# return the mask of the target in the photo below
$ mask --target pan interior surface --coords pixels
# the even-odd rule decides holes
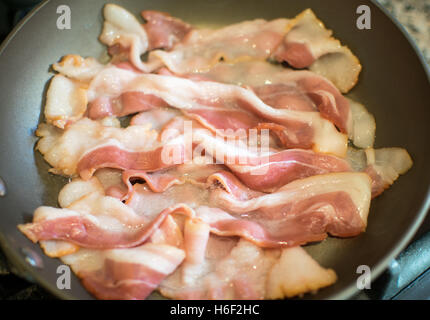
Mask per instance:
[[[304,298],[319,299],[349,298],[356,291],[357,267],[365,264],[372,269],[372,277],[376,278],[413,235],[423,218],[429,205],[430,151],[428,147],[430,110],[430,95],[428,75],[412,45],[396,25],[379,7],[370,2],[372,22],[371,30],[360,30],[356,28],[357,8],[364,1],[320,1],[316,0],[294,1],[273,0],[269,1],[245,0],[234,1],[220,0],[196,1],[149,0],[141,1],[126,0],[109,2],[117,3],[138,16],[142,9],[153,9],[167,12],[197,26],[214,27],[256,18],[272,19],[282,17],[290,18],[310,7],[333,33],[356,54],[364,67],[358,84],[348,95],[363,103],[376,118],[376,147],[402,147],[407,149],[414,161],[414,167],[381,196],[372,201],[367,231],[358,237],[347,239],[330,238],[320,243],[305,247],[323,266],[335,269],[339,279],[336,284]],[[5,197],[0,198],[0,238],[2,247],[19,272],[39,283],[59,297],[67,299],[92,299],[74,275],[70,290],[59,290],[56,285],[59,260],[46,257],[37,245],[32,243],[17,230],[16,225],[31,220],[34,209],[41,205],[57,206],[57,193],[68,180],[48,173],[49,166],[34,148],[36,140],[34,132],[43,116],[44,99],[48,82],[52,75],[49,66],[67,54],[100,57],[106,55],[106,49],[97,40],[102,28],[102,9],[106,1],[98,0],[89,1],[77,0],[69,2],[72,23],[70,30],[58,30],[56,23],[58,18],[57,7],[64,2],[51,0],[44,3],[21,24],[3,46],[0,58],[0,89],[2,95],[0,125],[0,144],[2,151],[0,162],[0,177],[5,181],[7,192]]]

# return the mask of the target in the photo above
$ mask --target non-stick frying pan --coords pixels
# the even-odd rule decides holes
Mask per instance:
[[[363,67],[359,82],[349,95],[363,103],[375,115],[377,126],[376,147],[397,146],[407,148],[415,162],[413,168],[387,191],[372,202],[367,231],[358,237],[347,239],[330,238],[318,244],[305,247],[322,265],[333,268],[340,278],[336,284],[308,298],[327,299],[342,299],[351,297],[356,291],[357,266],[369,265],[373,280],[385,269],[390,261],[404,248],[422,221],[430,204],[430,147],[430,95],[429,76],[422,58],[402,28],[375,3],[361,0],[304,0],[239,0],[127,0],[114,1],[137,15],[142,9],[155,9],[168,12],[188,22],[202,26],[218,26],[255,18],[293,17],[305,8],[312,8],[318,16],[361,60]],[[42,204],[56,206],[58,191],[67,181],[63,178],[49,174],[47,165],[39,153],[34,151],[35,137],[34,132],[43,115],[44,98],[48,81],[52,75],[49,66],[65,54],[102,57],[106,48],[96,41],[102,27],[102,10],[105,0],[51,1],[45,2],[32,12],[14,31],[1,47],[0,66],[0,174],[6,186],[6,195],[0,198],[0,240],[2,248],[18,273],[40,284],[60,298],[73,299],[92,299],[73,275],[70,290],[60,290],[56,287],[58,260],[46,257],[37,245],[32,243],[17,230],[17,225],[31,220],[33,210]],[[371,29],[359,30],[356,25],[358,5],[367,4],[371,11]],[[65,3],[71,8],[71,29],[59,30],[56,23],[58,18],[57,7]]]

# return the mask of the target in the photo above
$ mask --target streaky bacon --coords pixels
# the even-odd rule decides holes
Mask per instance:
[[[20,231],[24,233],[28,238],[34,242],[46,240],[62,240],[67,241],[82,247],[96,249],[125,248],[134,247],[140,245],[150,238],[152,234],[162,223],[167,216],[175,212],[181,211],[188,215],[192,216],[193,214],[188,207],[179,205],[170,207],[157,213],[155,216],[142,217],[137,215],[128,207],[119,200],[111,197],[103,197],[90,195],[83,199],[75,203],[70,207],[66,209],[60,209],[48,207],[40,207],[35,211],[33,223],[25,224],[19,226]],[[104,206],[100,212],[93,211],[95,206],[101,206],[100,203]],[[112,208],[107,208],[105,207],[112,204]],[[111,212],[115,208],[118,212]],[[123,214],[123,217],[119,217],[118,214]]]
[[[235,173],[239,179],[249,187],[258,191],[271,192],[294,180],[324,173],[352,171],[348,162],[340,158],[325,154],[316,153],[310,150],[295,149],[283,150],[273,150],[268,154],[261,153],[258,149],[252,150],[247,145],[241,146],[238,141],[232,145],[227,141],[215,138],[212,134],[200,129],[194,129],[192,138],[195,143],[192,162],[185,159],[185,146],[178,144],[177,152],[178,156],[172,169],[172,164],[164,162],[162,147],[150,152],[133,152],[124,150],[118,145],[103,146],[95,149],[82,157],[78,164],[77,171],[83,178],[88,179],[99,168],[109,167],[126,170],[123,175],[124,181],[131,191],[130,180],[142,179],[147,182],[152,191],[162,192],[172,185],[183,182],[197,176],[191,172],[196,169],[199,173],[200,178],[206,178],[216,170],[220,170],[220,166],[211,166],[210,163],[222,163]],[[197,158],[196,153],[200,148],[205,150],[205,157]],[[172,140],[182,141],[182,135]],[[204,165],[186,165],[189,164],[198,164],[200,161]]]
[[[134,169],[156,170],[181,163],[183,159],[184,140],[181,136],[165,141],[160,141],[158,132],[150,129],[150,125],[135,125],[124,128],[113,127],[97,121],[93,121],[87,118],[83,118],[62,131],[52,126],[45,124],[41,124],[36,133],[41,138],[36,147],[44,156],[45,160],[52,166],[51,172],[72,176],[79,173],[88,180],[96,169],[104,167]]]
[[[279,66],[274,65],[264,61],[246,61],[233,64],[225,63],[220,63],[207,72],[196,74],[191,74],[186,76],[194,79],[199,76],[203,79],[216,81],[251,87],[258,97],[267,104],[275,108],[283,108],[291,110],[304,111],[312,111],[319,110],[323,117],[333,122],[342,132],[347,133],[352,130],[351,115],[349,106],[349,102],[329,80],[311,71],[297,71]]]
[[[113,168],[125,170],[133,170],[156,171],[176,165],[184,162],[184,146],[181,142],[174,146],[173,152],[177,162],[166,162],[165,150],[166,146],[159,147],[153,150],[141,151],[127,151],[115,144],[99,147],[89,152],[80,159],[77,167],[77,171],[83,179],[87,179],[91,177],[98,168]]]
[[[196,215],[211,226],[211,231],[216,234],[226,236],[241,236],[261,246],[270,247],[282,245],[291,246],[324,239],[327,232],[340,237],[349,237],[364,231],[370,202],[370,178],[364,173],[336,173],[311,177],[293,182],[271,194],[259,194],[243,186],[229,172],[222,175],[217,174],[212,177],[213,182],[218,181],[221,186],[234,184],[235,192],[216,188],[207,194],[200,192],[194,195],[195,189],[184,186],[180,188],[174,186],[168,189],[168,193],[158,194],[149,192],[138,185],[134,185],[136,189],[128,203],[137,212],[144,213],[147,209],[144,204],[148,203],[149,199],[160,200],[166,197],[172,198],[175,203],[182,201],[189,204],[195,208]],[[313,221],[310,226],[307,219]]]
[[[262,84],[255,80],[248,81],[244,80],[239,81],[234,74],[231,80],[219,73],[224,72],[231,73],[240,72],[245,73],[244,68],[252,72],[256,67],[249,62],[231,65],[227,64],[221,64],[208,74],[203,73],[202,77],[207,80],[216,80],[220,79],[224,82],[237,84],[260,83],[251,88],[264,103],[274,108],[296,111],[314,111],[319,110],[321,116],[333,122],[343,133],[351,132],[352,120],[348,101],[330,81],[309,71],[291,71],[281,67],[274,69],[277,71],[261,77],[271,84]],[[122,116],[153,108],[166,106],[166,102],[156,96],[142,92],[126,92],[117,97],[99,97],[92,102],[89,107],[89,118],[96,119],[108,115]],[[255,127],[260,120],[244,110],[233,110],[225,107],[226,102],[214,100],[213,102],[198,98],[198,101],[216,108],[192,109],[185,112],[190,116],[195,116],[202,121],[212,122],[215,129],[234,129]],[[273,67],[265,66],[265,62],[259,62],[258,71],[273,71]],[[194,76],[190,75],[185,78],[194,80]],[[123,98],[126,93],[128,101]],[[229,122],[222,121],[229,118]],[[166,71],[160,74],[166,75]]]
[[[252,129],[260,122],[274,122],[284,128],[285,141],[291,144],[285,147],[300,147],[303,143],[307,148],[312,147],[318,151],[344,156],[346,149],[347,136],[338,132],[331,122],[321,117],[320,112],[304,112],[272,108],[259,99],[252,91],[238,86],[218,83],[210,81],[194,81],[183,78],[150,74],[144,74],[140,75],[116,68],[103,70],[92,82],[89,89],[89,100],[92,101],[101,96],[112,98],[119,96],[125,92],[139,92],[144,95],[154,95],[163,100],[169,105],[179,109],[187,115],[194,117],[203,125],[212,130],[226,128],[225,117],[228,113],[230,119],[228,125],[234,129]],[[108,84],[115,79],[115,86]],[[308,134],[302,135],[303,131]]]
[[[267,192],[272,192],[292,181],[303,178],[309,177],[315,175],[333,172],[346,172],[352,170],[347,161],[341,158],[329,155],[319,154],[309,150],[295,149],[288,149],[270,155],[266,164],[264,161],[258,161],[261,165],[229,165],[229,167],[242,182],[250,188],[255,190]],[[258,173],[262,171],[263,167],[267,167],[264,174]]]
[[[348,47],[342,45],[339,40],[332,37],[332,31],[326,29],[324,25],[315,15],[311,9],[306,9],[294,18],[290,23],[283,41],[278,47],[272,56],[279,61],[286,61],[292,66],[296,68],[307,68],[329,79],[343,92],[348,92],[357,82],[359,73],[361,72],[361,65],[358,59],[351,51]]]
[[[185,38],[170,51],[156,50],[151,52],[149,56],[149,60],[154,61],[159,61],[166,66],[173,72],[179,74],[184,74],[208,70],[215,65],[222,59],[232,63],[248,59],[257,60],[264,60],[270,56],[276,49],[282,41],[288,23],[288,19],[276,19],[271,21],[267,21],[262,19],[251,20],[234,24],[218,29],[194,29],[189,32]]]
[[[271,194],[261,194],[248,190],[228,172],[212,178],[214,188],[204,188],[193,184],[175,185],[161,193],[154,193],[143,185],[138,184],[134,185],[135,190],[125,204],[114,198],[102,196],[97,193],[93,193],[75,202],[66,209],[42,207],[36,210],[33,223],[20,225],[20,230],[30,239],[35,242],[42,240],[65,240],[87,248],[116,248],[137,246],[145,242],[169,215],[179,213],[191,218],[197,217],[209,224],[213,233],[225,236],[240,236],[264,247],[293,246],[324,239],[328,233],[336,236],[347,237],[359,234],[365,230],[370,201],[370,179],[365,173],[336,173],[321,175],[295,181]],[[217,180],[220,186],[235,186],[225,189],[217,187]]]
[[[330,155],[317,153],[310,150],[295,149],[281,150],[273,148],[262,149],[252,145],[251,143],[245,144],[241,140],[237,140],[232,143],[219,137],[214,137],[203,130],[197,129],[193,131],[193,141],[200,143],[194,150],[194,154],[200,148],[205,149],[205,156],[213,156],[217,163],[223,163],[250,188],[260,191],[268,192],[273,191],[282,186],[294,180],[318,174],[334,172],[342,172],[351,170],[349,164],[343,159]]]

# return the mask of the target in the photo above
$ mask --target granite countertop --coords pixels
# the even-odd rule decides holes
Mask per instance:
[[[428,65],[430,65],[430,0],[378,0],[392,15],[394,15],[405,28],[415,41],[423,53]]]

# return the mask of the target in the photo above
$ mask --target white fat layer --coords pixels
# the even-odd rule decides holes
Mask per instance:
[[[361,148],[369,148],[373,147],[374,142],[375,138],[376,124],[374,116],[368,112],[368,110],[361,104],[351,99],[347,98],[349,102],[352,115],[353,122],[353,126],[349,136],[352,141],[356,147]]]
[[[267,285],[266,298],[275,299],[290,298],[305,292],[314,291],[332,284],[336,281],[337,277],[334,271],[330,269],[326,269],[322,267],[301,247],[283,248],[281,256],[271,269],[267,277]]]
[[[69,206],[76,201],[89,194],[95,192],[104,195],[104,190],[102,186],[97,178],[93,177],[89,181],[85,181],[79,178],[75,179],[71,182],[65,185],[60,192],[58,197],[58,201],[61,207],[65,208]]]
[[[141,264],[151,269],[166,275],[172,273],[180,262],[185,258],[185,254],[183,250],[168,245],[156,244],[148,244],[141,247],[126,249],[117,249],[111,250],[106,254],[106,258],[112,259],[118,262],[124,262]]]
[[[60,62],[53,64],[53,69],[63,75],[75,80],[82,81],[89,81],[105,67],[104,65],[99,62],[94,58],[90,57],[86,58],[76,55],[66,55]]]
[[[55,75],[49,86],[45,108],[45,116],[48,123],[51,123],[60,128],[64,128],[67,123],[75,121],[81,118],[85,113],[87,106],[87,91],[80,83],[67,78],[62,75]]]

